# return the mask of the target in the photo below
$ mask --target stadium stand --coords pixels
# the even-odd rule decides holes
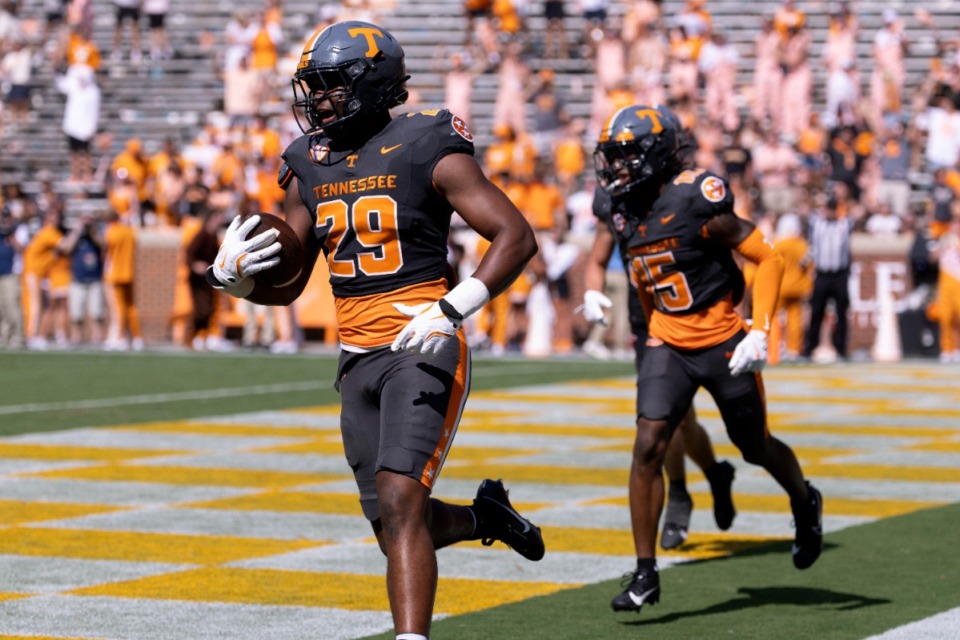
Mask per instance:
[[[138,65],[110,60],[115,8],[107,2],[93,3],[93,40],[104,55],[100,79],[103,92],[102,127],[114,137],[110,154],[118,152],[126,139],[134,135],[157,143],[169,135],[184,142],[190,139],[209,112],[219,109],[224,91],[215,53],[222,48],[224,25],[238,9],[253,12],[264,9],[261,0],[203,2],[173,1],[167,20],[175,57]],[[434,0],[427,2],[403,2],[383,12],[383,21],[405,45],[412,82],[423,104],[440,104],[443,94],[443,74],[430,69],[437,44],[460,45],[465,25],[462,0]],[[63,100],[54,87],[52,66],[42,65],[35,69],[34,113],[29,124],[6,138],[0,161],[0,176],[4,182],[23,181],[27,192],[35,190],[34,174],[45,167],[58,175],[65,171],[66,144],[59,129]],[[707,4],[717,28],[724,30],[740,52],[739,84],[748,83],[752,77],[754,38],[762,16],[771,15],[781,3],[768,1],[746,3],[736,0],[712,0]],[[550,66],[556,73],[556,85],[568,98],[571,115],[588,117],[593,77],[590,61],[578,56],[565,61],[532,58],[531,67]],[[475,78],[473,127],[481,150],[491,142],[492,114],[497,82],[496,73],[484,73]],[[292,0],[283,4],[285,48],[297,48],[316,20],[318,3]],[[934,34],[911,25],[911,48],[907,61],[907,86],[916,86],[929,69],[929,58],[935,54]],[[815,48],[825,41],[828,19],[822,2],[798,2],[796,6],[807,14]],[[906,2],[859,1],[856,6],[862,32],[869,32],[881,26],[883,9]],[[960,4],[940,1],[931,3],[939,28],[945,33],[960,26]],[[534,14],[526,17],[526,27],[533,37],[535,57],[545,25],[538,3],[530,3]],[[871,44],[863,36],[857,46],[858,68],[867,74],[872,67]],[[814,106],[822,105],[825,70],[819,65],[814,66]],[[565,26],[571,41],[577,42],[581,20],[569,4]],[[42,20],[40,3],[25,3],[20,16]],[[685,3],[675,0],[662,3],[667,22]],[[612,3],[610,21],[615,24],[624,10],[623,3]],[[203,33],[212,35],[213,47],[203,45]]]

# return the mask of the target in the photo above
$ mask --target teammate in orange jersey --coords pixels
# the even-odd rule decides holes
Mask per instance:
[[[714,518],[719,529],[726,530],[731,527],[736,513],[730,490],[736,471],[728,461],[717,462],[709,436],[697,419],[695,410],[692,403],[671,438],[665,455],[664,466],[669,481],[667,505],[660,542],[662,549],[669,550],[680,546],[686,541],[693,502],[687,490],[684,457],[685,452],[703,471],[710,485],[713,499]],[[591,323],[607,324],[605,309],[612,307],[613,302],[603,293],[607,279],[605,270],[616,248],[625,269],[630,270],[626,254],[627,226],[622,214],[612,212],[612,199],[604,190],[598,188],[595,192],[593,210],[598,222],[593,244],[586,260],[584,280],[585,291],[583,304],[578,308]],[[646,322],[634,280],[629,282],[627,294],[630,327],[634,337],[635,365],[639,373],[648,335]],[[638,385],[638,409],[640,394]]]
[[[732,195],[723,179],[703,169],[684,170],[679,120],[666,108],[635,105],[616,112],[602,128],[595,155],[598,183],[613,197],[613,212],[622,218],[627,251],[639,288],[640,299],[648,319],[649,335],[639,375],[638,420],[629,485],[631,516],[637,562],[625,590],[610,602],[615,611],[640,611],[644,604],[658,602],[661,593],[655,551],[657,527],[663,505],[663,465],[666,446],[700,386],[706,388],[716,401],[728,434],[747,462],[763,466],[789,495],[796,526],[793,561],[800,570],[811,566],[822,550],[822,497],[805,479],[793,450],[769,433],[760,371],[766,362],[767,334],[778,296],[784,261],[753,224],[734,215]],[[753,323],[749,330],[735,310],[744,290],[743,278],[730,249],[758,264],[753,291]]]
[[[105,257],[104,272],[105,295],[109,317],[107,335],[104,345],[105,350],[126,350],[130,347],[140,352],[144,346],[141,332],[139,313],[134,296],[135,274],[136,236],[134,229],[114,212],[108,215],[109,223],[104,234]]]
[[[300,277],[292,284],[276,288],[264,287],[248,277],[279,262],[274,230],[247,239],[259,217],[230,224],[215,264],[207,271],[210,285],[259,304],[288,305],[302,293],[321,251],[329,267],[342,349],[336,385],[341,395],[341,423],[345,452],[360,489],[360,503],[387,558],[387,590],[398,639],[424,640],[429,632],[437,583],[436,549],[464,540],[503,541],[529,560],[539,560],[545,552],[540,530],[513,510],[501,481],[483,480],[472,506],[449,505],[429,497],[457,429],[470,384],[470,356],[462,326],[465,319],[510,285],[537,251],[533,231],[510,200],[486,178],[473,156],[472,136],[462,119],[441,108],[392,118],[388,110],[406,101],[404,51],[390,33],[372,24],[352,21],[333,24],[309,38],[294,77],[295,106],[305,133],[287,148],[278,181],[286,189],[285,218],[298,235],[307,257]],[[454,210],[491,244],[474,273],[450,289],[446,281],[449,225]]]

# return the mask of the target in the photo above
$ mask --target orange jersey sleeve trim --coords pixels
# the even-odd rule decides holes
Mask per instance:
[[[756,227],[736,248],[737,252],[758,265],[754,277],[752,293],[753,319],[752,330],[769,331],[778,300],[785,267],[783,257]]]
[[[340,342],[346,345],[366,349],[381,347],[391,344],[397,335],[411,319],[395,309],[393,305],[399,303],[411,306],[427,303],[433,303],[447,293],[448,289],[445,278],[433,281],[415,284],[392,291],[364,296],[335,298],[335,303]]]
[[[723,343],[745,327],[743,320],[735,310],[731,294],[711,306],[696,313],[674,315],[661,313],[655,310],[650,317],[649,335],[679,349],[702,349]]]

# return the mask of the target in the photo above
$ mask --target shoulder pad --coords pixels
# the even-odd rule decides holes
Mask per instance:
[[[278,185],[285,187],[283,180],[286,173],[291,175],[285,177],[288,185],[293,175],[301,175],[311,163],[310,152],[314,136],[308,135],[303,135],[292,142],[281,155],[284,162],[279,171],[278,176]]]
[[[473,136],[464,120],[445,109],[434,109],[408,113],[402,117],[407,120],[409,128],[414,131],[418,138],[432,145],[437,145],[439,153],[449,148],[448,152],[458,152],[473,155],[474,151]]]
[[[285,190],[291,181],[294,174],[288,164],[284,161],[279,170],[277,179],[278,185]]]
[[[685,170],[677,176],[668,185],[668,189],[674,196],[682,199],[698,214],[711,216],[732,211],[734,202],[733,195],[726,181],[718,175],[701,168]]]

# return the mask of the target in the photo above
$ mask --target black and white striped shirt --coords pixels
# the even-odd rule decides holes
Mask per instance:
[[[831,220],[824,217],[816,217],[811,220],[810,231],[810,245],[816,270],[820,272],[832,273],[848,270],[851,262],[850,242],[854,221],[849,218]]]

